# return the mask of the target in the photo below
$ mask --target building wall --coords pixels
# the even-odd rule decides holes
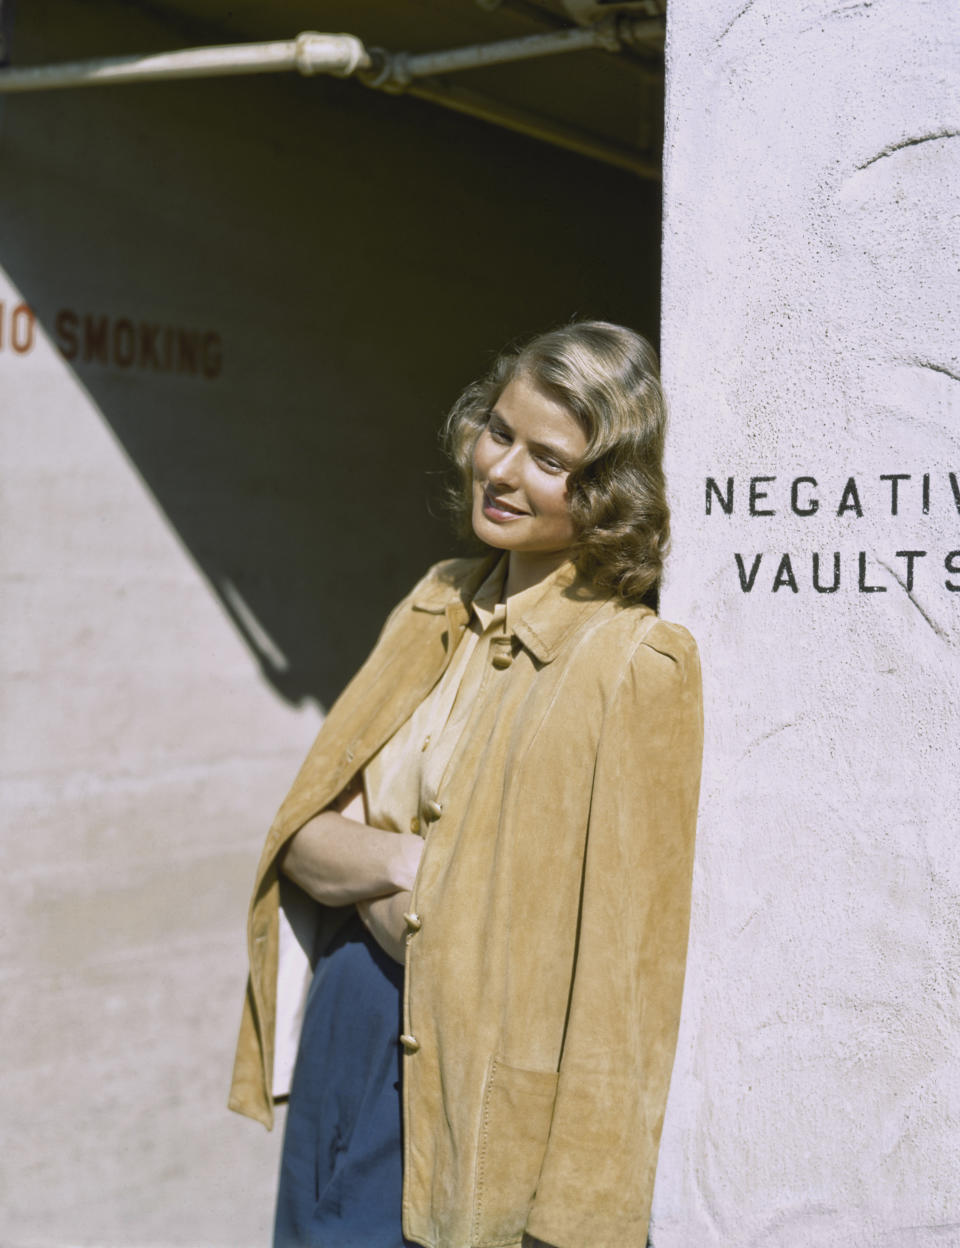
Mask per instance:
[[[657,334],[659,187],[418,103],[377,95],[354,83],[259,78],[52,93],[0,100],[0,359],[5,832],[0,845],[9,900],[4,912],[0,1238],[8,1247],[266,1244],[280,1136],[225,1111],[244,977],[245,903],[264,832],[328,705],[372,643],[386,610],[432,560],[458,552],[438,507],[436,428],[450,401],[508,339],[581,315],[602,315]],[[18,6],[11,60],[25,64],[206,41],[150,17],[148,6],[39,0]]]
[[[659,1172],[653,1238],[657,1248],[931,1248],[960,1243],[960,1029],[958,1015],[960,866],[956,852],[960,610],[960,364],[956,321],[960,304],[960,13],[937,0],[868,3],[670,0],[662,354],[673,419],[669,469],[675,497],[675,546],[663,612],[688,623],[701,642],[706,694],[707,736],[693,938],[685,1016]]]

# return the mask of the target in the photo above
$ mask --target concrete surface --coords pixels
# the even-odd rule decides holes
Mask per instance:
[[[673,423],[668,472],[675,505],[675,550],[662,610],[688,624],[702,645],[708,730],[693,939],[683,1030],[660,1164],[652,1239],[657,1248],[938,1248],[960,1245],[960,1021],[958,1017],[960,866],[956,852],[960,607],[960,353],[960,12],[955,5],[917,0],[866,3],[671,0],[668,32],[663,357]],[[820,553],[819,589],[813,586],[813,552]]]

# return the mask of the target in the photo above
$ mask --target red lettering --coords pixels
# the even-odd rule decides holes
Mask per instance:
[[[56,311],[53,323],[53,341],[65,360],[128,369],[132,367],[159,372],[171,371],[213,379],[223,372],[223,342],[219,331],[191,329],[94,313],[81,313],[69,307],[62,307]],[[0,300],[0,352],[8,347],[22,355],[31,351],[36,343],[36,313],[24,302],[11,309]]]
[[[83,361],[88,362],[95,359],[102,364],[108,364],[108,355],[107,351],[109,322],[105,315],[97,319],[88,314],[84,318],[84,338]]]
[[[222,369],[222,346],[220,337],[218,333],[212,331],[205,334],[202,341],[202,368],[203,374],[207,379],[212,379],[218,376]]]
[[[196,332],[180,329],[177,333],[177,372],[197,373],[197,355],[198,341]]]
[[[115,322],[112,335],[113,360],[121,368],[129,367],[134,361],[136,353],[135,330],[130,320],[124,318]]]
[[[30,351],[34,345],[35,327],[35,318],[33,312],[25,303],[21,303],[13,311],[11,318],[11,344],[15,352],[19,354],[24,354]]]
[[[55,321],[55,332],[60,341],[58,345],[61,353],[66,359],[71,360],[75,358],[78,352],[78,342],[77,338],[78,318],[77,314],[69,309],[60,309],[57,314]]]
[[[148,363],[156,370],[161,366],[156,349],[156,341],[160,331],[160,327],[141,323],[139,327],[139,366],[144,369]]]

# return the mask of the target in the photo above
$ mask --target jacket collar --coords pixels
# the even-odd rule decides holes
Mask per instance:
[[[500,559],[501,552],[493,551],[481,557],[449,560],[436,566],[423,585],[417,590],[412,602],[414,609],[434,614],[443,614],[450,605],[462,604],[467,619],[472,598]]]
[[[578,572],[572,560],[567,560],[541,582],[520,594],[508,604],[507,619],[509,628],[539,662],[548,663],[555,658],[571,634],[612,596],[598,589],[585,577]],[[497,550],[478,559],[460,560],[444,569],[419,592],[413,603],[415,608],[437,614],[456,608],[448,618],[464,626],[469,617],[472,599],[505,555]]]

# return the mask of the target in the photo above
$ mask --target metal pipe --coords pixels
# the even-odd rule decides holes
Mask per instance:
[[[388,56],[391,82],[404,86],[413,79],[514,61],[596,48],[616,52],[620,46],[614,21],[603,21],[589,27],[564,29],[559,31],[421,54],[397,53]]]
[[[303,32],[293,40],[199,48],[148,55],[135,55],[17,69],[0,69],[0,94],[97,85],[287,71],[308,75],[328,73],[343,77],[355,75],[368,86],[411,95],[655,180],[662,176],[656,160],[535,113],[459,88],[426,79],[433,74],[592,48],[614,51],[649,31],[649,21],[619,16],[585,27],[426,54],[391,53],[367,47],[355,35]]]
[[[305,31],[292,40],[187,49],[164,53],[114,57],[33,67],[0,70],[0,93],[27,92],[82,86],[290,71],[308,75],[328,73],[344,77],[373,68],[373,61],[360,39],[350,34],[326,34]]]
[[[633,26],[649,26],[643,19],[611,18],[586,26],[422,54],[377,52],[372,55],[356,35],[303,32],[292,40],[195,48],[156,54],[122,56],[42,66],[0,70],[0,92],[24,92],[82,86],[245,74],[296,71],[306,75],[330,73],[347,78],[360,70],[377,74],[371,86],[402,87],[414,79],[502,63],[588,49],[618,50],[624,42],[632,42]]]

